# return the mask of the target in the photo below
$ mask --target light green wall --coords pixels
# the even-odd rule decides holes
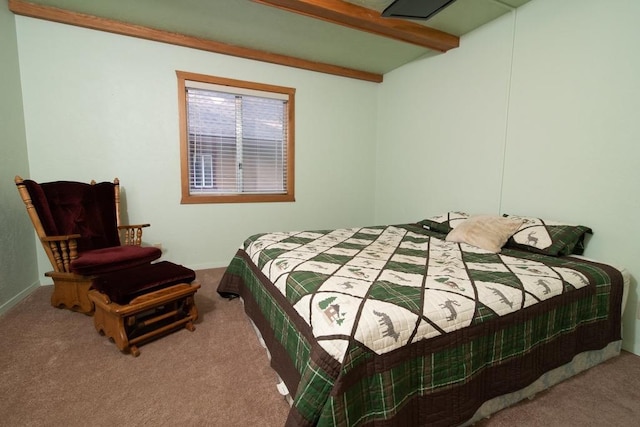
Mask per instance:
[[[267,231],[324,228],[373,224],[375,145],[376,84],[236,58],[22,17],[16,17],[31,176],[40,181],[63,179],[86,181],[120,179],[125,195],[129,223],[149,222],[152,226],[144,232],[144,240],[149,244],[161,243],[165,250],[164,258],[196,269],[226,266],[245,238],[252,234]],[[176,69],[180,70],[296,88],[296,203],[180,205],[179,135]],[[50,269],[49,263],[40,252],[40,272]]]
[[[0,77],[0,164],[0,238],[0,313],[4,312],[24,297],[35,287],[39,285],[36,264],[35,238],[24,205],[19,197],[14,184],[14,176],[18,173],[29,173],[25,132],[22,108],[23,103],[20,88],[20,76],[18,64],[18,53],[14,17],[7,7],[7,1],[0,0]]]
[[[384,223],[396,223],[413,221],[437,214],[444,207],[451,210],[470,209],[479,212],[495,212],[499,210],[508,87],[506,81],[510,67],[512,29],[507,19],[499,18],[501,25],[484,26],[470,37],[462,39],[462,46],[439,56],[416,61],[386,75],[379,94],[378,133],[376,189],[376,221]]]
[[[640,157],[638,112],[640,108],[640,28],[635,20],[640,14],[640,1],[622,0],[603,2],[596,0],[535,0],[518,9],[515,15],[501,18],[462,38],[460,48],[435,59],[416,62],[386,75],[379,101],[379,117],[384,118],[380,131],[376,196],[376,223],[419,218],[459,208],[474,213],[514,213],[589,225],[595,232],[584,255],[625,267],[634,277],[624,319],[624,348],[640,355],[640,321],[636,320],[638,297],[636,277],[640,276],[640,170],[636,167]]]
[[[29,157],[27,164],[21,118],[15,119],[11,137],[20,143],[12,148],[13,160],[0,159],[0,166],[30,170],[32,179],[111,179],[117,175],[123,183],[129,222],[152,222],[144,240],[164,244],[165,258],[195,268],[225,266],[239,244],[248,235],[259,231],[318,228],[411,221],[452,209],[481,213],[511,212],[581,223],[595,228],[586,255],[626,267],[634,277],[640,275],[638,174],[634,164],[640,151],[632,139],[638,132],[640,58],[637,53],[640,34],[632,19],[640,14],[640,2],[629,1],[536,0],[462,38],[461,47],[444,55],[417,61],[386,75],[384,84],[378,85],[144,41],[20,17],[16,18]],[[296,203],[286,204],[222,205],[180,205],[175,69],[297,87]],[[635,317],[638,295],[635,278],[624,321],[624,347],[640,355],[640,327]],[[10,73],[17,73],[14,25],[5,11],[1,35],[9,35],[9,46],[2,45],[0,56],[9,58]],[[8,275],[27,289],[38,276],[26,268],[27,278]],[[8,82],[18,101],[18,76]],[[40,274],[50,268],[40,252]],[[15,205],[15,221],[22,221],[22,206]],[[33,239],[24,237],[19,244],[33,248]],[[0,108],[15,107],[16,101],[2,102]],[[2,246],[3,266],[8,253]]]
[[[640,155],[639,135],[640,89],[640,27],[637,22],[640,12],[640,2],[619,0],[614,1],[580,0],[558,2],[551,0],[537,0],[518,14],[516,48],[513,72],[509,121],[508,147],[504,180],[503,207],[504,212],[528,212],[543,217],[583,223],[594,229],[594,235],[588,245],[588,256],[626,267],[636,278],[640,276],[640,170],[637,166]],[[624,319],[625,347],[640,354],[640,321],[636,320],[638,301],[637,283],[635,279]]]

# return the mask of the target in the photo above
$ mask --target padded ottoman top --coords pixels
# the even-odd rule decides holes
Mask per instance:
[[[166,261],[134,267],[99,276],[92,282],[92,288],[97,290],[107,295],[112,301],[122,305],[128,304],[132,300],[141,295],[164,288],[180,283],[191,283],[195,278],[195,272],[183,266]]]

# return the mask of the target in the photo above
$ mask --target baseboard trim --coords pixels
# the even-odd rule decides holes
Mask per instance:
[[[38,288],[42,285],[39,281],[36,281],[0,306],[0,315],[2,315],[20,302],[27,297]]]
[[[204,270],[218,268],[226,268],[229,264],[228,260],[226,263],[220,262],[193,264],[187,265],[187,268],[189,268],[196,271],[200,270]]]

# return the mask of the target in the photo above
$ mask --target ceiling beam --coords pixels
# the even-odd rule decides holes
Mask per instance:
[[[406,20],[391,18],[382,18],[378,11],[370,9],[340,0],[252,0],[252,1],[336,24],[424,47],[441,52],[445,52],[459,46],[459,37],[454,35]]]
[[[314,61],[219,42],[212,40],[161,30],[100,17],[47,6],[39,5],[20,0],[8,0],[9,10],[15,14],[35,18],[101,31],[159,42],[211,52],[307,70],[378,83],[383,82],[383,75]]]

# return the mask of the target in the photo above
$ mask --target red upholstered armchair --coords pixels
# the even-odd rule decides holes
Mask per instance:
[[[161,256],[161,249],[141,246],[143,228],[150,224],[122,226],[120,222],[119,206],[120,202],[119,182],[117,178],[112,182],[88,183],[62,181],[39,183],[16,176],[15,182],[37,234],[53,267],[46,275],[54,280],[54,289],[50,303],[56,307],[63,307],[88,314],[93,314],[94,306],[88,295],[93,279],[102,274],[114,272],[123,269],[150,263]],[[121,233],[125,244],[121,244]]]

